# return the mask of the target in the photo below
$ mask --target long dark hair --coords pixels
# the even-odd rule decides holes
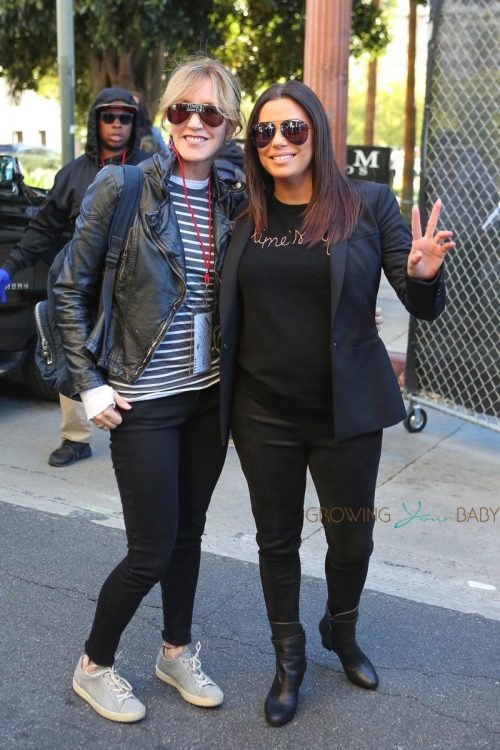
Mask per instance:
[[[289,81],[283,84],[273,84],[260,96],[255,104],[249,119],[245,147],[246,180],[249,202],[248,212],[252,218],[257,232],[262,232],[267,224],[266,198],[274,190],[274,180],[261,165],[256,148],[251,141],[251,130],[253,125],[258,123],[260,112],[264,104],[270,101],[286,97],[295,100],[307,113],[313,126],[314,150],[312,168],[312,177],[313,189],[310,202],[305,212],[302,228],[305,244],[315,244],[324,239],[330,245],[349,236],[353,231],[361,211],[361,197],[357,185],[342,174],[334,158],[330,129],[324,108],[316,94],[305,84],[295,81]]]

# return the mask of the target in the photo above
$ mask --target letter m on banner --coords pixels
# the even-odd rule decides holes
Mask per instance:
[[[347,151],[347,159],[346,174],[355,179],[366,180],[390,185],[392,180],[392,175],[390,167],[390,162],[392,149],[384,147],[368,146],[348,146]]]

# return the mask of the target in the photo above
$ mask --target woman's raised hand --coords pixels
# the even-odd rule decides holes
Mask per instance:
[[[433,207],[423,236],[422,233],[419,210],[417,206],[412,207],[412,227],[413,241],[407,264],[407,272],[410,277],[425,280],[432,280],[438,273],[447,252],[455,247],[455,243],[451,239],[453,232],[448,230],[436,231],[439,216],[442,206],[441,202],[438,198]]]

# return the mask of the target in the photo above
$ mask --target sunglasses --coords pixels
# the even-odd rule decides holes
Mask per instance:
[[[311,127],[306,122],[296,119],[283,120],[279,125],[280,132],[289,142],[295,145],[302,145],[307,141]],[[258,148],[263,148],[269,145],[275,137],[276,131],[276,124],[272,122],[261,122],[252,126],[251,131],[251,138],[254,145]]]
[[[215,106],[209,105],[189,103],[179,103],[169,106],[166,113],[167,118],[171,124],[178,125],[187,121],[193,113],[197,114],[202,122],[210,127],[219,127],[224,121],[224,117]]]
[[[108,125],[113,123],[117,118],[122,125],[126,125],[130,124],[133,120],[134,114],[124,113],[100,112],[99,115],[101,120]]]

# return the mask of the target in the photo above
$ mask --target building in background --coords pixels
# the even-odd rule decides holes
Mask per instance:
[[[29,147],[44,147],[57,152],[61,151],[60,110],[58,101],[41,96],[32,91],[28,91],[16,98],[11,96],[4,79],[0,77],[0,144],[22,144]]]

